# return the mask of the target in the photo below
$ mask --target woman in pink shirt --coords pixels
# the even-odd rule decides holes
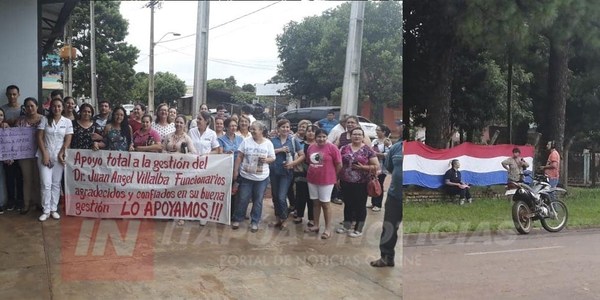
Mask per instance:
[[[320,237],[327,240],[331,235],[331,216],[330,201],[332,189],[337,181],[337,174],[342,167],[342,162],[340,153],[337,147],[333,144],[327,141],[327,133],[322,129],[317,129],[315,133],[316,143],[309,146],[306,155],[306,160],[308,165],[307,178],[310,199],[313,200],[314,222],[314,226],[306,228],[306,232],[311,232],[318,233],[320,228],[319,226],[321,207],[323,210],[325,225],[325,230]]]

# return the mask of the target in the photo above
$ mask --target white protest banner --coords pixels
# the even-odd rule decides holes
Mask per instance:
[[[0,129],[0,161],[34,158],[37,150],[35,135],[36,128],[22,127],[14,127],[12,128],[8,128]]]
[[[142,218],[204,220],[226,224],[230,223],[231,190],[233,159],[232,154],[204,155],[183,154],[79,150],[69,149],[67,155],[65,174],[66,215],[101,218]]]

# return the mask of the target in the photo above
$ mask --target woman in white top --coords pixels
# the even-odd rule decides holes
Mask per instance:
[[[190,129],[189,134],[197,151],[199,155],[210,154],[219,154],[219,146],[218,139],[216,134],[213,130],[209,128],[211,120],[210,113],[205,111],[201,111],[198,116],[197,121],[197,127]]]
[[[372,141],[372,148],[375,152],[377,156],[380,166],[380,172],[378,175],[378,180],[382,190],[383,191],[383,184],[387,175],[387,172],[384,166],[385,160],[392,144],[391,140],[389,138],[391,131],[386,125],[382,124],[377,127],[376,130],[377,138]],[[372,208],[372,211],[377,212],[381,210],[383,198],[383,193],[377,197],[371,197],[371,204],[366,207],[368,208]]]
[[[169,106],[165,103],[161,103],[157,108],[156,113],[156,117],[155,121],[152,125],[152,129],[156,130],[160,135],[162,141],[169,134],[175,131],[174,123],[168,123],[168,114]]]
[[[38,149],[37,153],[41,183],[43,213],[38,219],[43,222],[51,216],[55,219],[60,219],[57,208],[60,196],[61,182],[66,157],[65,153],[70,144],[73,133],[73,128],[72,121],[62,116],[63,108],[63,102],[59,99],[53,99],[50,104],[50,111],[47,117],[42,119],[38,127],[37,135]]]
[[[269,164],[275,161],[275,153],[273,145],[271,141],[265,137],[266,126],[259,121],[255,121],[250,127],[252,138],[244,139],[240,145],[238,151],[238,155],[235,161],[233,172],[233,182],[238,181],[240,184],[238,192],[238,204],[235,209],[232,226],[234,230],[239,228],[239,222],[243,220],[251,199],[253,204],[251,212],[251,232],[258,232],[258,225],[262,215],[262,204],[264,193],[269,182]]]

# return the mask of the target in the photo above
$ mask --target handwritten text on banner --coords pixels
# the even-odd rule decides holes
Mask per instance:
[[[80,150],[69,149],[67,153],[67,163],[65,171],[66,205],[67,215],[102,218],[146,218],[169,219],[206,220],[225,224],[229,224],[233,159],[231,154],[198,156],[193,154],[102,151]]]
[[[9,160],[16,160],[21,159],[34,158],[37,150],[35,135],[36,128],[18,127],[8,128],[0,129],[0,161]]]

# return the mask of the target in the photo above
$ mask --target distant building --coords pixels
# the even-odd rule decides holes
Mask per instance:
[[[263,104],[265,108],[265,113],[269,114],[273,118],[277,116],[278,114],[286,111],[292,109],[300,108],[300,102],[293,98],[288,94],[284,92],[287,87],[290,83],[279,83],[277,84],[255,84],[257,100]]]

